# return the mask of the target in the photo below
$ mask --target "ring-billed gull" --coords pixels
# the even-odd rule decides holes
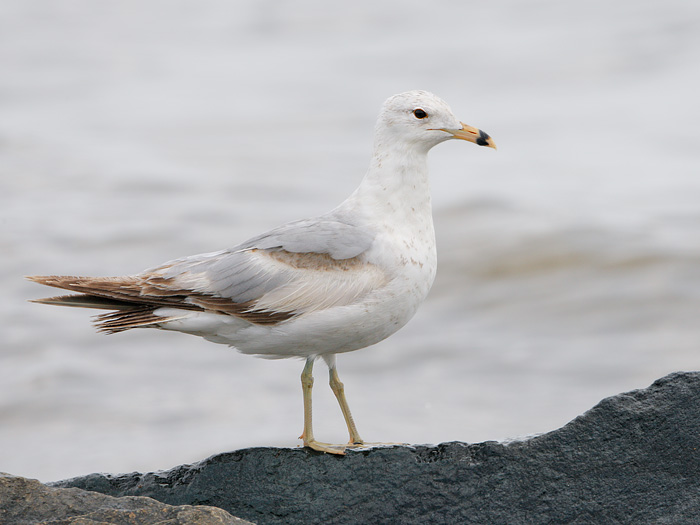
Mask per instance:
[[[303,445],[319,451],[342,454],[348,446],[364,446],[352,417],[336,368],[336,354],[367,347],[393,334],[411,318],[428,293],[436,274],[436,251],[426,157],[432,147],[451,138],[496,148],[489,135],[456,119],[446,102],[426,91],[410,91],[390,97],[383,106],[375,127],[374,148],[370,166],[359,187],[342,204],[323,216],[291,222],[226,250],[181,258],[132,276],[116,277],[31,276],[29,280],[78,293],[35,301],[46,304],[105,309],[113,311],[96,317],[96,326],[101,332],[114,333],[138,327],[159,328],[197,335],[213,342],[230,345],[244,353],[270,357],[301,357],[307,359],[301,376],[304,410]],[[321,356],[329,367],[330,385],[340,405],[351,438],[346,446],[318,442],[313,436],[311,399],[313,362]]]

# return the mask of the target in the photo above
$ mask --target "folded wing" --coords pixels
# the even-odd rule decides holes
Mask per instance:
[[[69,290],[79,294],[38,300],[43,303],[117,310],[98,318],[98,328],[110,333],[140,326],[150,326],[176,317],[163,318],[152,313],[162,307],[210,312],[236,316],[255,324],[274,324],[314,311],[351,304],[386,282],[386,275],[380,268],[367,262],[365,254],[373,242],[373,235],[364,229],[333,220],[305,220],[289,224],[250,240],[232,249],[178,259],[133,276],[121,277],[102,277],[37,276],[28,278],[39,283]]]

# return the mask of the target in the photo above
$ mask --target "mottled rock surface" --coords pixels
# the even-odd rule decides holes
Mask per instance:
[[[88,525],[108,524],[113,525],[149,525],[153,524],[168,525],[244,525],[250,523],[234,517],[222,509],[211,507],[173,506],[164,504],[147,497],[128,497],[118,498],[75,488],[51,488],[35,480],[0,473],[0,523],[8,525],[40,524],[61,525],[75,524]]]
[[[55,486],[81,488],[117,496],[147,496],[172,505],[211,505],[260,524],[305,523],[382,523],[481,524],[700,523],[700,373],[676,373],[658,380],[651,387],[611,397],[560,429],[541,436],[507,444],[492,442],[471,445],[455,442],[432,446],[380,448],[336,457],[303,449],[255,448],[217,455],[193,465],[180,466],[166,472],[119,475],[96,474],[55,483]]]

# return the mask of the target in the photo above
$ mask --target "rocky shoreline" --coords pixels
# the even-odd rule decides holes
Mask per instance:
[[[98,507],[143,517],[143,521],[101,521],[98,514],[83,523],[148,523],[145,508],[154,516],[173,516],[163,523],[246,523],[235,516],[260,524],[319,523],[490,523],[696,523],[700,514],[700,372],[677,372],[656,381],[650,387],[610,397],[556,431],[517,442],[468,444],[455,441],[434,446],[399,446],[351,452],[344,456],[334,456],[303,449],[252,448],[216,455],[195,464],[147,474],[94,474],[44,485],[36,481],[9,476],[0,477],[0,523],[72,523],[71,517],[87,515]],[[48,521],[52,516],[21,513],[38,507],[37,501],[56,509],[63,505],[60,521]],[[76,502],[96,498],[83,513]]]

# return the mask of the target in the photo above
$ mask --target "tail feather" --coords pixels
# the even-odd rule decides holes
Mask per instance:
[[[94,321],[96,329],[100,332],[108,334],[112,334],[140,327],[157,327],[157,325],[164,322],[182,318],[187,315],[163,317],[154,314],[154,308],[143,307],[141,308],[135,308],[125,311],[116,311],[95,316]]]

